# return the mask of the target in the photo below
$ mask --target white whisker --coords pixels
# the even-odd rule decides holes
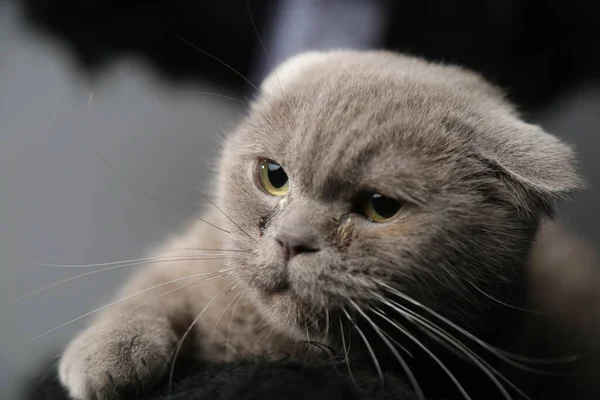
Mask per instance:
[[[188,261],[197,261],[216,260],[227,259],[224,257],[209,257],[205,258],[189,257],[185,258],[155,259],[116,265],[80,274],[57,281],[26,294],[11,302],[4,307],[0,308],[0,312],[25,300],[31,297],[47,290],[51,288],[77,279],[107,271],[119,269],[133,266],[144,265],[152,263],[177,262]]]
[[[356,387],[358,387],[351,369],[349,358],[349,347],[346,346],[343,323],[342,322],[341,318],[338,317],[340,327],[340,331],[345,359],[350,377],[353,383]]]
[[[243,295],[244,292],[240,292],[240,295],[233,308],[231,316],[229,323],[227,335],[226,340],[226,344],[230,344],[229,338],[230,338],[231,329],[234,317],[238,306],[241,299],[242,299]]]
[[[199,320],[206,310],[229,288],[228,292],[238,285],[234,283],[231,287],[226,286],[217,293],[207,304],[200,312],[192,322],[186,330],[178,342],[178,343],[173,356],[173,360],[170,367],[168,384],[169,390],[169,394],[172,390],[172,386],[175,366],[180,351],[185,340],[195,325]]]
[[[342,310],[348,319],[352,324],[359,334],[363,340],[370,354],[373,361],[379,377],[381,382],[382,387],[385,386],[385,379],[383,375],[383,371],[382,370],[375,354],[371,346],[363,332],[353,320],[346,310],[343,307]]]
[[[525,312],[529,313],[538,314],[549,314],[545,312],[540,310],[533,310],[520,307],[507,303],[489,294],[481,289],[473,283],[471,281],[467,280],[467,284],[468,283],[474,288],[482,294],[491,300],[506,307]]]
[[[256,86],[247,78],[241,73],[225,62],[203,49],[195,45],[191,42],[187,40],[172,30],[163,25],[158,25],[163,28],[163,29],[180,40],[193,48],[209,57],[218,62],[233,72],[240,77],[249,84],[256,90],[259,91],[258,87]]]
[[[383,286],[391,293],[401,298],[422,309],[464,335],[500,359],[511,365],[529,372],[532,372],[542,374],[549,374],[548,372],[528,367],[516,362],[511,358],[524,360],[528,360],[533,363],[536,359],[533,359],[506,351],[487,343],[433,310],[392,287],[380,281],[374,280],[379,284]],[[542,362],[550,363],[550,359],[541,359]],[[575,360],[572,358],[568,358],[569,362]],[[556,360],[557,364],[560,361]]]
[[[133,189],[148,197],[157,202],[167,207],[175,210],[183,214],[203,222],[212,227],[222,232],[230,234],[231,232],[220,227],[204,219],[193,213],[186,211],[179,207],[173,205],[157,197],[149,192],[134,184],[130,182],[126,179],[104,159],[102,155],[99,152],[99,156],[103,164],[120,180],[128,186]]]
[[[140,258],[136,259],[107,262],[91,264],[57,264],[36,262],[20,261],[18,262],[39,266],[43,266],[61,268],[86,268],[99,267],[113,265],[135,263],[147,263],[156,260],[160,260],[166,256],[154,256],[152,257]],[[197,255],[199,256],[215,257],[222,256],[227,256],[227,254],[218,254],[205,253]],[[189,257],[191,255],[185,255]],[[135,265],[140,265],[138,264],[132,264]]]
[[[107,304],[73,319],[62,324],[52,329],[27,340],[24,344],[27,344],[42,337],[58,330],[68,325],[84,318],[105,309],[115,305],[146,292],[162,286],[164,286],[176,282],[201,276],[212,275],[229,271],[234,268],[229,268],[224,270],[218,271],[214,273],[208,273],[196,274],[166,282],[153,286],[120,299]],[[221,275],[218,277],[222,277],[227,275]],[[211,279],[209,278],[207,281]]]
[[[229,307],[233,304],[242,293],[242,291],[238,292],[226,306],[222,311],[219,317],[215,323],[212,331],[210,337],[209,341],[211,340],[213,336],[220,321]],[[239,284],[234,286],[231,290],[235,290],[235,289]]]
[[[385,320],[402,333],[409,339],[429,355],[444,372],[450,378],[464,398],[467,400],[471,400],[471,398],[454,375],[440,359],[408,331],[396,322],[392,320],[386,316],[378,310],[374,310],[374,313],[380,317]]]
[[[416,394],[419,399],[425,400],[425,396],[414,375],[405,361],[392,344],[386,337],[382,332],[380,328],[367,316],[353,300],[349,300],[350,304],[355,308],[357,312],[361,314],[373,328],[375,331],[385,343],[396,358],[407,375]]]

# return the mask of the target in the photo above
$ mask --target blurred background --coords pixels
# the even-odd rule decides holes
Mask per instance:
[[[248,80],[258,84],[274,65],[303,50],[338,48],[385,48],[470,67],[504,88],[529,121],[539,124],[577,147],[590,188],[563,207],[563,218],[571,229],[597,243],[600,238],[600,192],[600,145],[595,136],[600,129],[600,2],[555,0],[424,0],[417,2],[398,0],[156,0],[152,1],[120,0],[0,0],[0,399],[17,399],[27,375],[60,352],[61,348],[85,322],[85,318],[63,325],[103,305],[135,266],[86,275],[36,292],[43,287],[91,270],[34,265],[30,263],[89,264],[138,258],[185,222],[188,217],[129,188],[104,165],[101,156],[127,180],[178,207],[193,212],[199,207],[198,188],[202,188],[218,147],[218,134],[234,127],[254,91]]]

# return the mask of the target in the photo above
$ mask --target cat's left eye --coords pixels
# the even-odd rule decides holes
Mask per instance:
[[[371,221],[380,223],[388,221],[395,217],[401,210],[403,203],[390,197],[388,197],[378,193],[366,193],[359,197],[358,206],[358,211]]]
[[[273,196],[282,196],[286,195],[289,187],[288,177],[284,169],[278,164],[270,160],[264,159],[259,161],[257,168],[257,178],[262,188],[269,194]]]

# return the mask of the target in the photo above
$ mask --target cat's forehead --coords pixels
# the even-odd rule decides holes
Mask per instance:
[[[478,103],[471,92],[460,89],[460,80],[465,79],[465,89],[474,83],[451,69],[420,71],[411,59],[397,61],[398,57],[389,55],[351,57],[308,53],[309,55],[283,65],[265,81],[262,88],[264,92],[251,116],[249,125],[240,142],[250,143],[251,151],[281,163],[303,186],[339,188],[370,182],[377,184],[375,177],[385,181],[427,178],[444,180],[451,164],[447,161],[461,149],[462,141],[456,130],[469,130],[468,120]],[[445,159],[445,169],[436,167],[436,158]]]

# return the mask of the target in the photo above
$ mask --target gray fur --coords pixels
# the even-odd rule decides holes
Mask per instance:
[[[536,126],[525,123],[497,89],[475,74],[456,67],[437,65],[388,52],[342,52],[308,53],[286,62],[266,80],[246,119],[225,141],[214,189],[215,202],[228,218],[211,206],[203,217],[231,232],[224,234],[197,220],[182,234],[166,244],[165,249],[193,247],[235,249],[226,260],[157,263],[133,279],[123,290],[121,297],[163,282],[206,271],[234,268],[233,275],[169,293],[153,303],[153,298],[182,284],[175,284],[136,296],[103,314],[67,348],[60,365],[61,380],[76,399],[91,399],[120,390],[136,379],[146,383],[165,373],[167,361],[161,359],[172,352],[184,329],[220,290],[225,290],[192,331],[202,357],[215,361],[272,351],[302,352],[293,341],[308,336],[339,348],[340,344],[321,322],[308,327],[308,321],[335,314],[353,302],[366,309],[385,293],[377,282],[381,280],[483,336],[490,327],[490,303],[475,295],[471,286],[501,288],[501,297],[519,300],[529,251],[541,219],[552,214],[555,202],[582,186],[570,147]],[[362,190],[373,190],[406,202],[398,218],[378,225],[352,211],[356,195]],[[257,159],[268,158],[282,165],[290,179],[289,193],[283,197],[273,197],[258,188],[255,172]],[[277,236],[284,234],[303,238],[314,251],[300,254],[287,262]],[[148,302],[135,310],[135,320],[127,319],[128,307]],[[234,313],[231,303],[237,294],[241,300]],[[228,338],[235,352],[221,345]],[[151,372],[140,368],[142,356]],[[253,328],[264,317],[266,326]]]

